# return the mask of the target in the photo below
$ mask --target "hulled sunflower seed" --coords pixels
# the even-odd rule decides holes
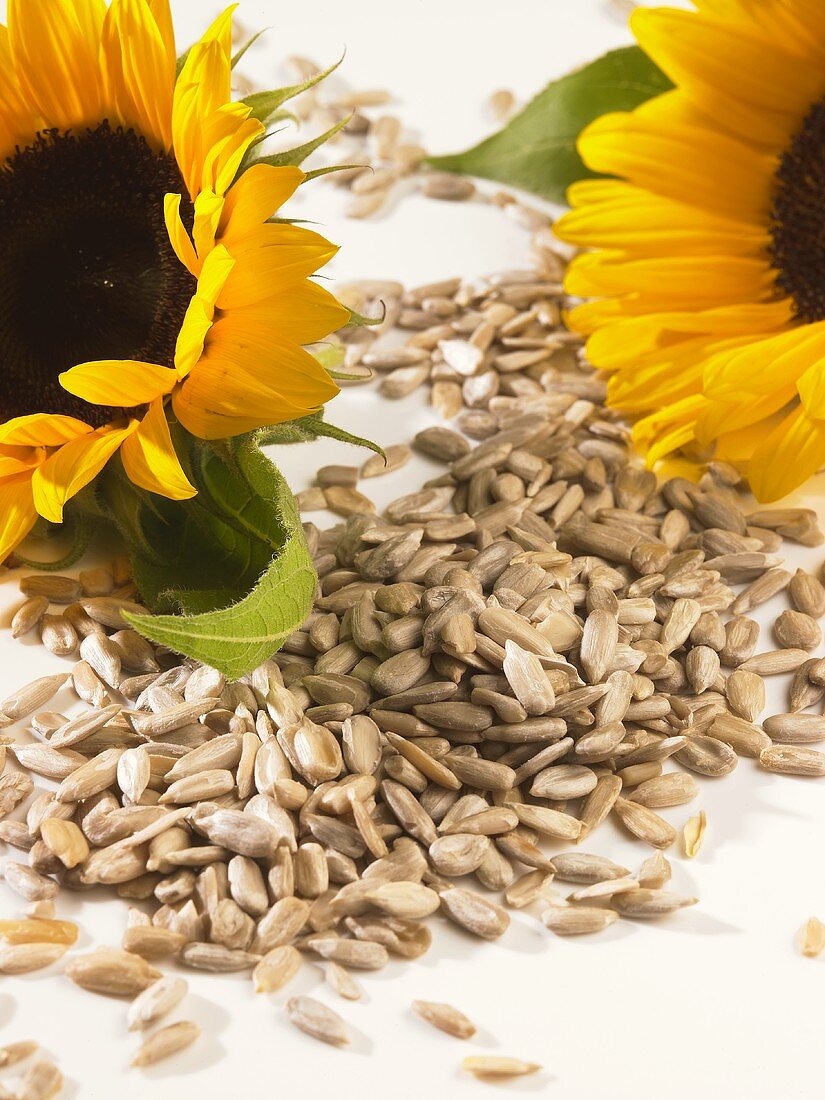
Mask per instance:
[[[558,935],[574,935],[587,934],[602,931],[618,919],[618,914],[611,909],[580,906],[552,906],[542,913],[542,921],[547,928]]]
[[[811,917],[801,929],[798,937],[801,952],[805,957],[812,958],[818,957],[825,949],[825,925],[817,917]]]
[[[685,854],[688,858],[694,858],[699,852],[702,846],[707,824],[706,812],[702,810],[699,814],[688,819],[683,829],[683,843]]]
[[[616,909],[624,916],[636,919],[655,918],[668,915],[676,910],[698,903],[696,898],[678,895],[661,890],[640,888],[634,891],[616,895],[612,902]]]
[[[201,1035],[201,1029],[194,1023],[187,1021],[178,1021],[159,1030],[146,1039],[134,1056],[131,1063],[135,1067],[142,1067],[152,1065],[190,1046]]]
[[[174,976],[163,976],[154,982],[137,995],[130,1005],[127,1014],[127,1023],[129,1030],[142,1030],[150,1027],[180,1003],[188,991],[188,985],[184,979]]]
[[[825,753],[797,745],[776,744],[762,750],[759,756],[759,760],[762,767],[769,771],[785,774],[807,777],[817,777],[825,775]]]
[[[518,1077],[532,1074],[537,1072],[542,1068],[540,1064],[525,1061],[516,1058],[494,1055],[476,1055],[464,1059],[461,1064],[462,1069],[480,1078],[497,1078]]]
[[[285,1006],[288,1018],[298,1028],[314,1038],[334,1046],[343,1046],[349,1043],[349,1032],[345,1023],[334,1011],[313,998],[306,996],[292,997]]]
[[[470,1039],[476,1032],[476,1027],[463,1013],[448,1004],[418,1000],[414,1000],[411,1005],[413,1013],[420,1018],[440,1030],[460,1039]]]
[[[78,985],[89,991],[113,996],[133,997],[142,992],[159,979],[162,975],[143,958],[118,949],[99,948],[90,954],[74,957],[66,967],[66,975]]]

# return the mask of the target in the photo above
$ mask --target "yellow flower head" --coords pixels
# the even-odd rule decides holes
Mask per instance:
[[[58,523],[66,501],[91,481],[118,450],[128,477],[141,488],[178,500],[195,494],[173,450],[165,409],[168,403],[185,429],[204,440],[224,438],[315,412],[338,391],[327,373],[301,345],[317,341],[347,321],[349,313],[309,278],[337,249],[314,232],[270,218],[305,178],[299,168],[257,164],[239,173],[243,158],[265,129],[245,104],[231,102],[231,10],[220,16],[188,53],[179,75],[168,0],[8,0],[8,26],[0,28],[0,272],[0,559],[27,534],[38,515]]]
[[[652,465],[677,449],[697,459],[712,452],[744,470],[758,499],[773,500],[783,496],[825,464],[825,5],[805,0],[696,0],[697,10],[637,9],[630,23],[640,45],[674,82],[676,88],[630,112],[604,115],[582,132],[578,146],[588,168],[620,179],[580,181],[569,190],[572,209],[556,226],[560,237],[588,249],[572,263],[567,286],[572,294],[592,299],[571,311],[571,324],[588,336],[587,351],[593,365],[611,372],[607,394],[613,406],[639,417],[634,436]]]

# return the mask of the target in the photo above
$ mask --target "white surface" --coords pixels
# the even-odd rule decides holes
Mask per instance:
[[[813,1098],[820,1095],[825,1059],[821,1040],[823,961],[803,960],[793,947],[794,932],[812,912],[825,916],[822,864],[825,824],[821,784],[766,775],[744,760],[731,778],[703,782],[700,802],[665,814],[678,826],[702,805],[710,822],[703,852],[690,864],[674,852],[674,889],[700,896],[701,905],[651,926],[622,922],[598,937],[564,941],[547,933],[532,915],[516,915],[509,934],[496,946],[470,940],[439,924],[433,951],[417,964],[393,963],[381,974],[363,976],[366,1000],[358,1005],[337,1000],[311,964],[284,994],[255,997],[246,977],[187,974],[193,992],[175,1018],[192,1018],[205,1032],[192,1050],[144,1073],[126,1069],[135,1041],[125,1033],[125,1004],[87,994],[51,972],[0,982],[0,1042],[38,1037],[70,1078],[69,1097],[171,1100],[255,1096],[300,1097],[481,1098],[496,1088],[460,1074],[457,1063],[469,1052],[510,1054],[544,1063],[543,1074],[498,1088],[507,1093],[545,1092],[569,1100],[681,1100],[701,1096]],[[344,74],[355,87],[391,87],[399,96],[399,110],[432,150],[452,150],[482,135],[489,126],[481,107],[492,88],[508,86],[525,96],[549,78],[627,38],[609,0],[519,0],[506,6],[487,0],[405,0],[404,4],[310,0],[288,14],[273,1],[242,6],[245,25],[271,24],[274,28],[257,49],[257,75],[274,72],[278,58],[296,52],[327,62],[347,46]],[[301,215],[317,218],[344,247],[333,268],[336,277],[390,276],[411,284],[454,274],[478,274],[524,263],[527,237],[494,208],[477,204],[455,207],[410,197],[380,220],[362,224],[342,218],[342,192],[320,183],[303,199]],[[347,390],[331,411],[334,421],[386,443],[409,438],[431,415],[418,397],[399,404],[382,403],[367,389]],[[286,997],[297,992],[316,994],[346,1017],[357,1036],[350,1051],[331,1050],[292,1029],[281,1010]],[[120,942],[123,903],[84,898],[60,903],[61,915],[76,914],[83,931],[80,947]],[[453,1002],[480,1026],[477,1039],[463,1044],[412,1018],[408,1005],[413,997]],[[24,647],[2,634],[0,641],[0,694],[62,663],[33,645]],[[297,490],[322,461],[353,461],[352,452],[332,444],[290,450],[280,461]],[[606,826],[584,847],[636,867],[648,852]],[[380,503],[414,485],[421,466],[369,484]],[[182,39],[193,34],[212,4],[181,0],[176,6]],[[794,551],[793,562],[818,567],[823,551]],[[5,624],[17,598],[12,585],[0,589]],[[17,903],[0,886],[0,915],[13,915]],[[773,709],[784,709],[784,696],[775,695]]]

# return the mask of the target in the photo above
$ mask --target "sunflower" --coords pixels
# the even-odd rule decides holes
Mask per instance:
[[[582,132],[578,146],[588,168],[620,178],[579,181],[569,191],[572,209],[556,226],[561,238],[588,249],[573,261],[567,286],[572,294],[590,299],[571,311],[570,324],[588,336],[587,351],[592,364],[609,372],[608,401],[636,418],[634,437],[652,465],[677,452],[697,464],[711,454],[733,463],[748,476],[755,496],[766,501],[782,497],[825,465],[825,5],[808,0],[695,0],[698,11],[638,9],[630,21],[639,44],[671,79],[676,87],[631,112],[603,115]]]
[[[188,52],[178,74],[169,0],[21,0],[8,0],[8,27],[0,27],[0,474],[0,561],[25,537],[39,516],[60,523],[66,502],[92,481],[116,452],[133,484],[177,501],[195,495],[173,448],[167,416],[170,410],[186,431],[205,440],[220,439],[315,412],[338,391],[327,373],[304,348],[345,323],[349,315],[330,294],[308,279],[337,249],[316,233],[271,217],[306,177],[297,167],[246,163],[247,154],[265,132],[247,104],[231,101],[231,9],[220,16]]]

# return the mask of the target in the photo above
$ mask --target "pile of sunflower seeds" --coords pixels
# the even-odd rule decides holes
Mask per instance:
[[[5,883],[28,908],[19,919],[0,922],[0,973],[23,973],[63,960],[65,974],[84,989],[131,999],[128,1027],[149,1033],[133,1064],[147,1065],[194,1042],[199,1028],[185,1020],[154,1029],[187,993],[183,978],[160,973],[160,961],[212,972],[247,971],[255,991],[284,989],[307,958],[320,960],[332,991],[351,1001],[362,995],[353,971],[381,969],[391,957],[416,959],[431,947],[430,917],[439,915],[481,940],[502,937],[514,910],[531,911],[557,936],[598,932],[619,919],[660,918],[696,901],[668,888],[677,829],[656,811],[695,800],[701,776],[724,776],[749,756],[771,772],[825,776],[825,719],[805,711],[825,696],[825,661],[809,655],[820,643],[825,588],[816,576],[784,570],[778,555],[784,537],[814,546],[823,540],[812,512],[802,509],[743,510],[737,471],[716,462],[697,485],[677,477],[661,484],[631,459],[626,429],[604,403],[604,383],[581,362],[576,339],[560,326],[562,260],[539,227],[532,243],[536,268],[471,282],[454,279],[411,290],[384,283],[352,284],[345,293],[366,305],[379,298],[408,339],[389,347],[369,330],[340,334],[353,363],[381,373],[381,392],[397,395],[429,382],[434,405],[456,425],[425,428],[411,446],[443,464],[433,480],[378,512],[356,485],[384,467],[375,455],[362,468],[326,467],[300,505],[328,508],[343,520],[328,530],[304,526],[320,579],[314,612],[273,658],[238,682],[148,643],[124,624],[122,613],[140,606],[122,563],[69,578],[40,573],[20,580],[25,599],[11,625],[16,637],[38,631],[48,649],[73,661],[68,671],[37,679],[0,703],[0,838],[20,853],[4,863]],[[78,929],[54,915],[59,892],[106,884],[131,905],[121,946],[70,954]],[[334,1046],[348,1042],[347,1023],[314,998],[294,997],[284,1007],[294,1026]],[[592,835],[609,816],[642,843],[645,858],[635,872],[589,850]],[[792,605],[774,623],[776,649],[759,647],[759,625],[748,613],[784,588]],[[793,672],[787,711],[764,719],[764,676]],[[455,1008],[425,1004],[416,1014],[463,1039],[473,1027]],[[469,1057],[466,1068],[482,1074],[533,1072],[534,1063]],[[687,856],[698,852],[707,825],[701,812],[686,820],[680,841]],[[394,469],[411,453],[401,445],[388,452]],[[26,1099],[57,1094],[47,1089],[23,1088]]]

